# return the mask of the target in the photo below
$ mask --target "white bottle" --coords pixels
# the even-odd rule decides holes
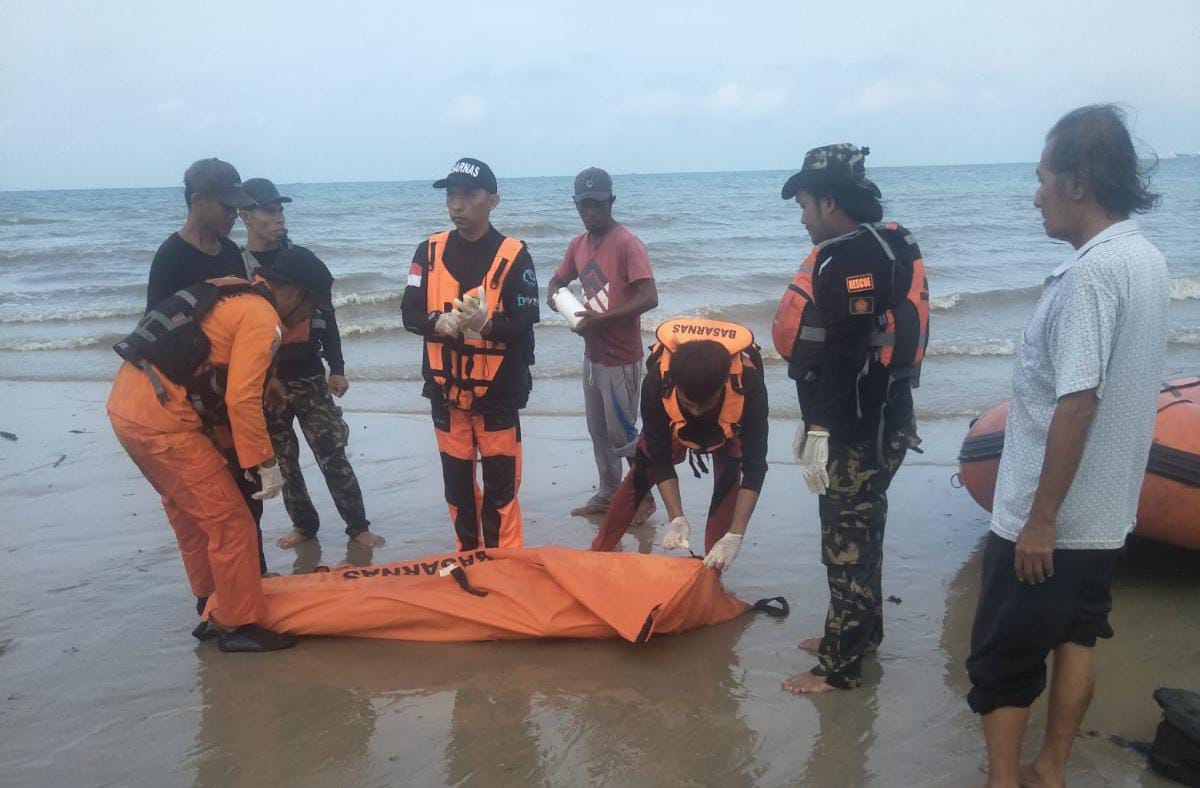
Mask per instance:
[[[581,318],[575,314],[586,309],[583,305],[568,287],[561,287],[552,295],[555,303],[555,310],[566,319],[570,327],[574,329],[578,324]]]

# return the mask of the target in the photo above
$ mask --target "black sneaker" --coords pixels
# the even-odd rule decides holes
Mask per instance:
[[[251,652],[255,653],[281,650],[290,648],[296,644],[297,638],[293,636],[274,632],[254,624],[249,624],[237,628],[231,631],[218,631],[217,636],[219,649],[224,652]]]
[[[218,636],[218,630],[209,625],[208,621],[201,621],[193,630],[191,634],[198,640],[203,641],[209,640]]]

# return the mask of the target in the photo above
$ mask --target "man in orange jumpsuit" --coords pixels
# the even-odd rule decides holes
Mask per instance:
[[[264,603],[258,560],[255,522],[228,468],[226,459],[211,437],[215,431],[229,431],[241,470],[257,469],[263,484],[255,499],[277,497],[283,485],[266,427],[263,408],[265,382],[281,337],[280,322],[289,327],[306,319],[315,307],[330,308],[332,277],[327,268],[309,251],[296,246],[284,252],[258,285],[228,276],[182,290],[149,311],[132,334],[114,348],[126,361],[117,374],[106,408],[118,440],[159,494],[177,538],[187,575],[201,613],[210,594],[218,593],[208,610],[208,621],[193,633],[202,639],[215,635],[222,651],[270,651],[294,646],[293,638],[256,625]]]

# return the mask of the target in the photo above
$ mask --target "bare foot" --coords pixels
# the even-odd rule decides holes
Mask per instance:
[[[353,537],[353,540],[369,548],[382,547],[387,541],[381,536],[373,533],[368,530],[364,530]]]
[[[782,689],[798,694],[807,694],[827,692],[837,689],[826,683],[824,679],[809,672],[805,672],[785,679],[782,683]]]
[[[1066,788],[1065,775],[1057,777],[1047,774],[1047,770],[1041,767],[1036,761],[1021,766],[1019,779],[1022,788]]]
[[[298,530],[294,530],[290,533],[276,541],[277,546],[282,549],[291,549],[302,543],[312,538]]]

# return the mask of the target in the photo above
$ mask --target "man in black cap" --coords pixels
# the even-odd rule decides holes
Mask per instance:
[[[228,239],[239,210],[254,206],[254,200],[244,191],[239,174],[231,164],[215,158],[195,161],[184,173],[184,197],[188,209],[185,224],[179,231],[171,234],[159,247],[151,265],[147,294],[147,311],[178,290],[203,281],[224,276],[246,276],[238,247]]]
[[[253,206],[255,201],[244,191],[240,176],[234,166],[215,157],[195,161],[184,173],[184,196],[188,211],[184,226],[165,240],[157,250],[150,269],[147,296],[147,312],[179,290],[211,279],[228,276],[248,277],[239,248],[228,237],[240,210]],[[237,463],[233,449],[226,436],[218,435],[213,438],[222,442],[235,480],[258,526],[262,520],[263,502],[253,497],[262,484],[254,470],[242,472]],[[260,529],[258,533],[260,568],[265,575],[267,570]]]
[[[425,338],[423,358],[424,394],[429,399],[442,462],[446,497],[459,551],[485,547],[521,547],[522,525],[518,496],[521,474],[521,438],[518,410],[525,407],[532,384],[530,368],[534,361],[533,325],[539,320],[539,293],[534,265],[524,242],[503,236],[490,224],[490,215],[500,201],[496,179],[487,163],[467,157],[455,162],[449,174],[432,185],[446,190],[446,205],[455,230],[435,234],[419,245],[414,255],[402,304],[404,328]],[[477,506],[476,459],[483,467],[482,511]]]
[[[813,149],[806,154],[802,170],[787,180],[781,197],[795,200],[802,210],[801,220],[815,245],[786,292],[773,324],[773,339],[796,384],[803,419],[792,448],[809,489],[819,496],[822,555],[831,595],[823,637],[803,640],[800,647],[818,655],[819,665],[784,681],[785,688],[798,694],[859,686],[864,657],[876,651],[883,637],[881,576],[888,487],[909,449],[918,446],[910,387],[917,379],[928,331],[928,291],[919,249],[910,233],[895,223],[882,223],[881,191],[865,175],[864,161],[869,149],[842,143]]]
[[[175,533],[198,613],[207,617],[192,634],[203,641],[216,636],[221,651],[268,651],[291,647],[296,638],[260,627],[264,602],[253,518],[234,485],[242,469],[257,469],[262,482],[255,499],[275,498],[284,486],[265,424],[263,389],[280,340],[281,326],[291,327],[308,318],[314,306],[330,305],[332,276],[310,251],[295,249],[284,251],[264,282],[253,285],[238,277],[222,277],[178,292],[156,305],[114,349],[125,361],[116,375],[106,408],[119,442],[161,496],[165,513]],[[223,449],[231,444],[239,473],[229,476],[230,461]],[[218,431],[228,436],[226,444],[213,440]]]
[[[597,491],[586,503],[570,512],[574,516],[605,515],[624,476],[623,461],[632,465],[638,440],[638,416],[643,362],[641,315],[658,305],[658,293],[644,243],[623,224],[614,219],[612,209],[616,200],[610,175],[600,168],[590,167],[577,174],[574,185],[574,203],[586,231],[571,240],[563,260],[549,281],[547,305],[555,309],[555,293],[577,278],[582,284],[584,313],[573,330],[584,338],[584,397],[586,422],[599,475]],[[648,495],[632,521],[636,524],[644,521],[654,509],[653,497]]]
[[[297,419],[323,476],[350,538],[368,547],[382,546],[384,539],[370,532],[361,489],[346,453],[350,430],[331,394],[341,398],[348,389],[336,317],[331,303],[314,309],[311,317],[286,331],[276,358],[274,380],[278,386],[266,412],[268,430],[284,480],[283,499],[294,529],[276,542],[279,547],[287,550],[317,535],[320,519],[308,493],[300,466],[299,445],[292,424]],[[297,249],[313,253],[288,241],[283,204],[293,200],[280,194],[273,182],[264,178],[252,178],[242,184],[256,205],[239,212],[247,231],[247,242],[242,254],[248,274],[268,276],[283,250]],[[322,355],[329,366],[328,381]]]

